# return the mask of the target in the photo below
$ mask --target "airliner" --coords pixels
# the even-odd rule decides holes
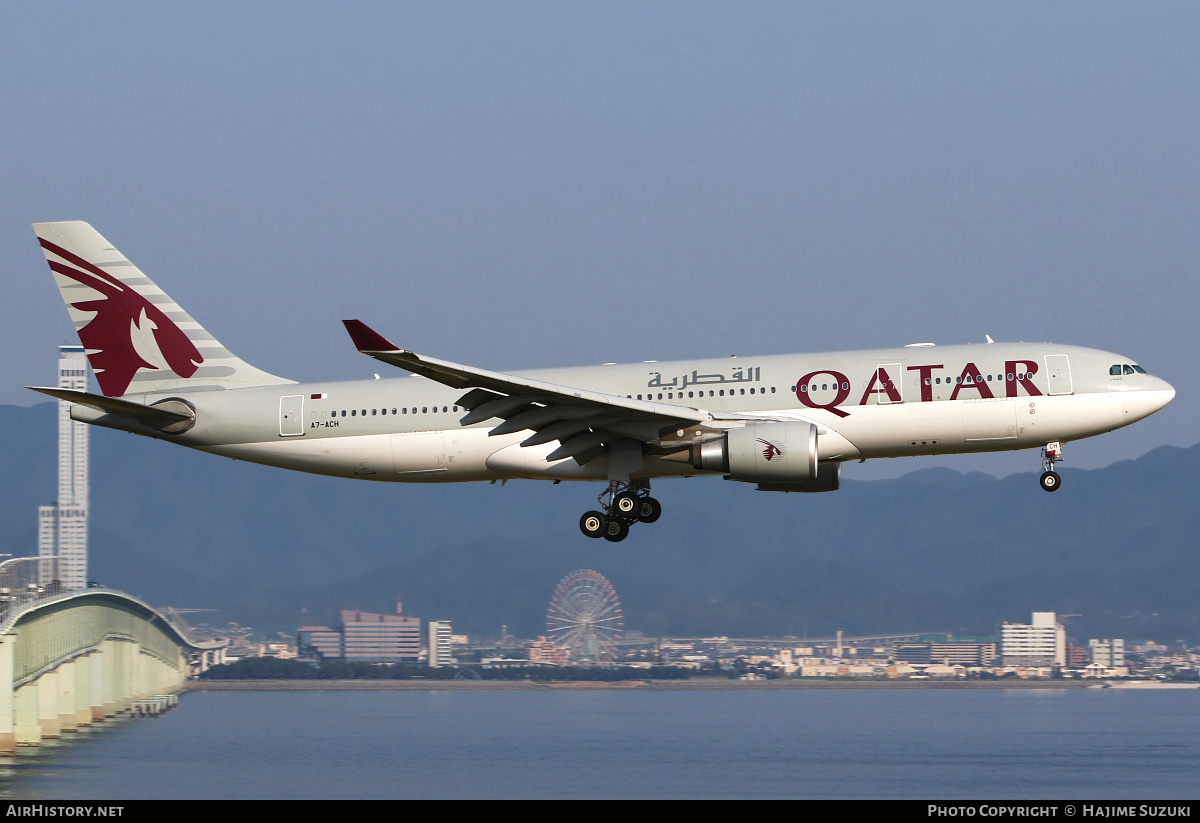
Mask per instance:
[[[103,394],[53,387],[28,387],[69,403],[71,419],[172,442],[225,457],[317,474],[365,480],[428,483],[529,479],[605,482],[598,506],[580,517],[582,534],[615,542],[624,540],[633,524],[656,522],[663,508],[650,494],[651,479],[711,475],[777,492],[837,491],[841,464],[874,458],[970,453],[1039,448],[1042,462],[1041,488],[1059,490],[1063,444],[1123,427],[1157,412],[1174,398],[1174,388],[1128,357],[1091,348],[1028,343],[939,346],[924,342],[891,349],[496,372],[447,361],[401,348],[358,319],[342,321],[358,351],[408,374],[388,379],[301,383],[266,373],[235,356],[86,222],[34,223],[34,229]]]

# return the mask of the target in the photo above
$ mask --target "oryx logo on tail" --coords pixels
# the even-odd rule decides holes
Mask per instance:
[[[42,248],[66,263],[48,258],[51,270],[78,283],[93,291],[85,298],[69,304],[78,311],[96,315],[78,329],[81,342],[88,351],[89,360],[104,395],[118,397],[124,395],[139,369],[159,370],[167,367],[181,378],[190,378],[205,359],[180,327],[146,297],[115,277],[77,255],[43,238],[39,238]]]

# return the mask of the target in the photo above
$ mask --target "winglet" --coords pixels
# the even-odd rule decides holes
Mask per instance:
[[[389,352],[400,351],[400,348],[369,327],[361,321],[356,319],[342,321],[359,352]]]

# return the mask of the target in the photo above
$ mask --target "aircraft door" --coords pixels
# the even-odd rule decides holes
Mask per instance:
[[[303,415],[303,395],[285,396],[280,398],[279,415],[279,435],[285,437],[292,436],[301,436],[305,434]]]
[[[1048,395],[1068,395],[1073,393],[1073,387],[1068,355],[1063,354],[1045,355],[1045,361],[1047,369],[1048,389]]]
[[[903,381],[904,369],[900,363],[879,364],[875,373],[873,393],[877,404],[894,404],[903,402]]]

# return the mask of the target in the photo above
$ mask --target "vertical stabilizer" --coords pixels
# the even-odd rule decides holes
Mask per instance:
[[[104,395],[115,397],[136,393],[205,388],[234,388],[295,382],[260,371],[231,353],[93,228],[83,221],[32,224]]]

